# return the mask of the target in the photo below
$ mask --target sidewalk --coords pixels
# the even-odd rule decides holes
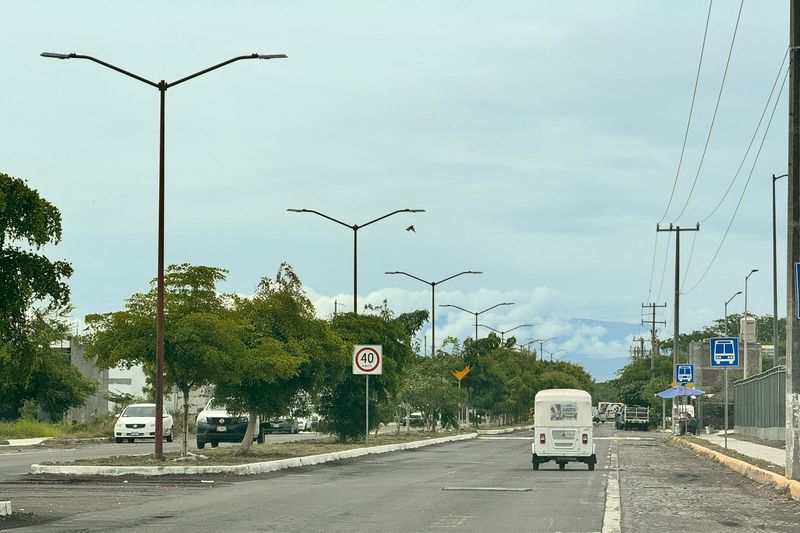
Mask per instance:
[[[731,456],[691,442],[684,442],[682,445],[687,447],[702,455],[708,456],[729,468],[759,483],[772,486],[780,490],[786,490],[792,499],[800,502],[800,481],[790,479],[778,473],[755,466],[752,462],[738,459]],[[737,452],[746,458],[761,460],[785,469],[785,450],[780,449],[736,439],[728,434],[728,450]],[[705,434],[695,436],[704,441],[724,448],[724,436],[720,434],[705,435]]]
[[[785,468],[785,464],[786,454],[785,450],[779,449],[734,438],[729,434],[727,440],[728,449],[735,451],[745,456],[766,461],[772,464]],[[696,435],[696,437],[707,441],[724,449],[724,435],[720,433],[714,433],[709,435],[703,434]]]

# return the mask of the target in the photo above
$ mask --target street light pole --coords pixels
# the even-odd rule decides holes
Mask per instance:
[[[453,304],[444,304],[439,307],[452,307],[474,315],[475,317],[475,340],[478,341],[478,316],[495,308],[500,306],[511,305],[515,305],[511,302],[502,302],[478,312],[471,311]]]
[[[483,274],[479,271],[463,271],[438,281],[428,281],[403,271],[384,272],[388,275],[404,275],[431,286],[431,306],[432,348],[431,355],[436,356],[435,343],[435,287],[444,282],[465,274]]]
[[[547,339],[534,339],[533,343],[534,342],[538,342],[540,344],[540,348],[539,352],[542,359],[540,360],[543,360],[543,354],[544,352],[543,345],[548,342],[556,339],[558,338],[549,338]]]
[[[748,342],[747,338],[749,321],[748,308],[748,280],[751,275],[758,271],[758,269],[752,269],[749,274],[745,278],[744,305],[744,324],[745,324],[743,337],[744,351],[744,378],[749,377],[748,352]]]
[[[725,302],[724,307],[724,334],[727,338],[728,334],[728,319],[727,306],[737,295],[742,294],[742,291],[739,291],[734,294]]]
[[[728,414],[729,404],[728,367],[727,364],[724,369],[724,387],[725,391],[724,398],[725,403],[724,408],[724,446],[727,450],[727,437],[729,422]],[[724,311],[724,333],[727,338],[728,332],[727,306],[736,296],[742,293],[742,291],[737,291],[725,302]]]
[[[59,59],[83,59],[88,60],[142,82],[159,90],[160,96],[159,155],[159,177],[157,263],[156,354],[155,369],[155,395],[156,411],[155,416],[154,455],[156,459],[163,459],[163,415],[164,331],[164,247],[165,191],[165,98],[167,89],[237,61],[248,59],[267,59],[286,58],[286,54],[249,54],[235,57],[169,83],[163,80],[158,83],[91,56],[72,53],[67,54],[48,52],[41,52],[41,57]]]
[[[504,336],[505,334],[522,327],[532,327],[534,324],[522,324],[510,329],[504,331],[498,330],[487,325],[479,324],[479,326],[484,327],[501,335],[501,345],[505,344],[504,343]]]
[[[295,209],[291,208],[286,211],[300,213],[312,213],[348,228],[353,231],[353,293],[354,302],[353,307],[355,315],[358,313],[357,297],[358,285],[358,230],[379,221],[399,213],[410,213],[425,212],[425,209],[402,209],[391,212],[382,216],[360,225],[356,224],[349,224],[325,214],[315,210],[305,209]]]
[[[777,265],[776,232],[776,195],[775,184],[777,180],[788,176],[787,173],[776,177],[773,173],[772,178],[772,241],[773,263],[773,366],[779,365],[778,346],[778,315],[777,292]]]

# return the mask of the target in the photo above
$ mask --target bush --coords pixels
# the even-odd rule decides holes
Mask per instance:
[[[70,437],[74,438],[107,437],[112,436],[115,417],[110,416],[96,417],[84,422],[72,422],[64,421],[57,423],[40,422],[35,420],[23,419],[8,423],[0,423],[0,439],[13,439],[47,437]]]

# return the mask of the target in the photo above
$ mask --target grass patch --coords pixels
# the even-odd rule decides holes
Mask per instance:
[[[0,440],[29,438],[50,437],[88,438],[95,437],[109,437],[113,435],[114,417],[107,417],[97,417],[85,422],[71,422],[65,421],[57,423],[52,423],[22,419],[12,422],[0,422]]]
[[[727,449],[700,438],[685,435],[673,438],[674,442],[680,445],[685,442],[690,442],[730,457],[743,461],[759,468],[783,475],[785,475],[785,469],[779,465],[775,465],[766,461],[739,453],[729,448]]]
[[[9,445],[9,443],[8,441],[1,438],[0,439],[0,445]]]
[[[195,460],[178,460],[181,455],[177,452],[165,453],[165,461],[158,461],[150,455],[126,456],[117,456],[105,458],[80,460],[69,463],[47,463],[58,464],[108,466],[162,466],[170,464],[179,465],[235,465],[284,459],[335,452],[365,447],[364,441],[341,443],[333,438],[321,438],[301,441],[253,444],[246,456],[233,456],[239,448],[232,446],[214,449],[190,450],[193,454],[206,457]],[[369,447],[439,438],[449,434],[425,434],[416,433],[410,434],[369,436]]]

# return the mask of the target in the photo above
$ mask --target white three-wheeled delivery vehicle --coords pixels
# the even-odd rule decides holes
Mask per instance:
[[[541,391],[535,395],[534,416],[534,441],[532,445],[532,462],[533,470],[539,470],[539,465],[552,460],[563,470],[568,462],[582,462],[587,464],[589,470],[593,470],[596,463],[595,445],[593,439],[592,410],[591,397],[588,392],[575,389],[550,389]]]

